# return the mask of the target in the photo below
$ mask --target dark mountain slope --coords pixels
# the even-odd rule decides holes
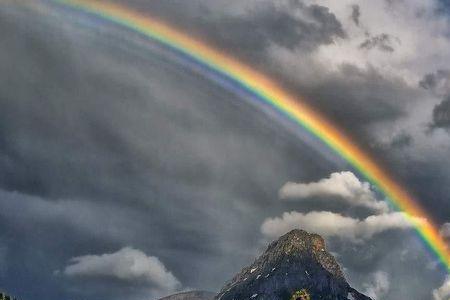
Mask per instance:
[[[332,255],[326,251],[324,241],[321,236],[300,230],[293,230],[269,245],[266,251],[251,265],[246,267],[224,286],[215,299],[220,300],[290,300],[316,299],[341,300],[370,300],[370,298],[363,295],[351,287],[346,281],[340,267]]]

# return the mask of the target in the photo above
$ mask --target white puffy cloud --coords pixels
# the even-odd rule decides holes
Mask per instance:
[[[283,213],[282,217],[268,218],[262,223],[261,232],[265,235],[272,238],[277,237],[293,229],[301,229],[319,234],[326,238],[335,236],[356,242],[371,238],[375,235],[388,230],[397,229],[407,229],[413,227],[412,223],[407,220],[404,213],[398,212],[386,213],[379,215],[372,215],[362,220],[327,211],[303,213],[294,211]]]
[[[346,171],[332,173],[329,178],[322,179],[316,182],[304,183],[298,183],[288,182],[280,189],[279,193],[280,199],[296,199],[300,200],[312,197],[331,197],[336,198],[350,205],[366,207],[378,212],[386,212],[390,210],[386,202],[378,201],[368,182],[361,182],[352,172]]]
[[[365,287],[365,294],[375,300],[383,299],[383,296],[389,291],[390,285],[389,276],[386,272],[380,271],[376,271],[378,272],[373,273],[371,282],[368,283],[364,285]]]
[[[109,253],[98,255],[86,255],[72,258],[69,263],[61,273],[69,277],[108,277],[129,282],[138,282],[149,285],[149,287],[170,292],[177,290],[181,285],[179,281],[163,264],[157,257],[147,255],[141,251],[130,247],[126,247],[114,253]]]
[[[450,300],[450,277],[447,277],[442,286],[437,289],[436,288],[433,292],[433,296],[434,300]]]

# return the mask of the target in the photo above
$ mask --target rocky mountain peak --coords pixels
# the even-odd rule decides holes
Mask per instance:
[[[217,296],[215,300],[266,300],[297,299],[364,300],[370,299],[349,286],[339,265],[335,259],[326,249],[325,241],[320,235],[312,234],[302,230],[292,230],[270,244],[264,253],[249,266],[245,267],[229,282],[225,285]]]
[[[319,234],[311,234],[303,230],[294,229],[270,244],[262,256],[258,259],[270,264],[276,263],[285,258],[310,258],[316,261],[325,269],[338,278],[344,278],[343,272],[333,256],[326,251],[326,247],[324,239]]]
[[[310,234],[303,230],[295,229],[282,236],[277,240],[270,244],[267,251],[272,251],[275,249],[282,249],[286,254],[295,253],[299,253],[311,251],[317,252],[318,251],[322,251],[325,247],[325,242],[323,238],[319,235],[315,234]]]

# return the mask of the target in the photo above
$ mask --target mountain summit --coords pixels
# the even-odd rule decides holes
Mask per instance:
[[[347,283],[340,267],[333,256],[326,251],[324,239],[319,235],[308,233],[302,230],[292,230],[269,245],[266,251],[249,266],[245,268],[226,284],[215,298],[217,300],[242,300],[246,299],[253,300],[307,300],[311,299],[348,300],[370,300],[370,298],[358,292]]]

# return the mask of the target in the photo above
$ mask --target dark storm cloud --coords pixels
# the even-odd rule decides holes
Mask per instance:
[[[401,132],[392,139],[391,143],[391,147],[396,148],[401,148],[409,146],[413,143],[413,138],[410,134],[403,132]]]
[[[317,5],[311,5],[307,6],[299,1],[294,1],[284,7],[278,7],[273,5],[262,3],[260,7],[251,11],[246,18],[228,17],[221,19],[211,21],[221,26],[210,26],[207,20],[206,28],[214,28],[214,34],[217,35],[226,46],[230,46],[236,50],[240,48],[249,49],[262,50],[268,47],[272,43],[290,49],[299,48],[309,51],[313,50],[320,45],[332,43],[335,38],[344,38],[345,34],[340,23],[333,14],[329,12],[328,8]],[[222,26],[225,24],[229,26]]]
[[[330,44],[337,38],[347,38],[340,22],[328,8],[316,5],[307,5],[299,1],[285,1],[275,6],[270,2],[263,1],[254,6],[248,8],[239,14],[218,12],[214,4],[203,1],[196,1],[197,9],[192,11],[192,6],[181,3],[165,2],[158,1],[150,3],[135,1],[135,5],[154,11],[157,15],[166,16],[171,23],[176,22],[196,34],[211,41],[220,48],[226,49],[232,53],[244,58],[246,63],[251,63],[257,68],[271,75],[288,88],[305,97],[311,104],[348,129],[359,138],[366,139],[373,123],[394,121],[405,114],[405,104],[417,98],[414,91],[404,82],[385,76],[373,67],[365,69],[349,64],[344,64],[335,72],[323,70],[312,62],[305,66],[306,70],[298,69],[299,73],[308,73],[312,65],[320,70],[322,77],[313,80],[314,84],[306,84],[297,78],[296,74],[288,73],[283,65],[272,64],[271,54],[266,52],[266,47],[272,43],[289,49],[299,54],[293,60],[308,60],[308,54],[319,46]],[[384,34],[372,38],[367,47],[385,48],[397,41],[394,37]],[[289,28],[277,27],[290,22]],[[208,17],[204,15],[205,11],[209,11]],[[286,19],[285,23],[280,21]]]
[[[371,138],[368,136],[372,130],[371,126],[381,122],[389,122],[400,118],[405,115],[405,109],[404,105],[417,98],[417,92],[409,87],[400,80],[393,80],[384,76],[374,68],[370,68],[363,70],[355,66],[347,64],[348,65],[342,65],[338,73],[333,73],[325,77],[319,82],[313,86],[307,86],[297,89],[303,92],[307,99],[317,107],[353,134],[361,142]]]
[[[450,75],[450,71],[446,70],[439,70],[434,73],[430,73],[425,75],[423,79],[419,82],[419,85],[425,89],[435,89],[439,82],[440,81],[444,79],[445,81]]]
[[[394,41],[396,41],[397,40],[390,35],[385,33],[368,38],[358,46],[362,49],[370,50],[374,48],[384,52],[394,52]]]
[[[450,92],[450,70],[438,70],[435,72],[426,74],[420,82],[419,81],[419,86],[434,93],[438,95],[444,95]]]
[[[275,4],[268,1],[262,1],[253,7],[245,9],[237,15],[233,14],[226,14],[214,11],[215,4],[207,1],[196,1],[194,6],[183,1],[157,1],[147,2],[138,1],[126,2],[138,7],[147,9],[157,15],[167,17],[172,23],[176,23],[202,37],[210,40],[224,49],[228,49],[234,52],[252,60],[272,44],[278,45],[289,49],[300,48],[306,51],[311,51],[322,45],[331,44],[336,38],[345,38],[346,34],[336,16],[326,7],[314,4],[306,5],[302,1],[292,0]],[[193,11],[192,7],[197,7]],[[174,14],[178,18],[173,18]]]
[[[13,5],[1,8],[0,27],[0,94],[0,211],[5,214],[0,221],[0,238],[7,248],[7,272],[14,273],[1,281],[6,289],[24,299],[39,296],[48,299],[75,298],[82,295],[85,299],[118,298],[129,292],[128,297],[142,297],[143,289],[133,292],[133,287],[120,285],[110,281],[89,285],[89,294],[85,296],[80,288],[87,282],[71,281],[53,274],[53,270],[60,270],[70,258],[93,253],[110,253],[127,246],[134,247],[159,258],[185,287],[217,290],[237,269],[253,258],[259,238],[255,233],[270,211],[282,210],[274,201],[280,186],[289,179],[307,179],[329,173],[334,166],[325,160],[315,160],[317,152],[302,142],[294,135],[241,99],[181,65],[173,62],[173,57],[137,36],[123,33],[119,28],[103,26],[99,21],[77,15],[77,25],[62,22],[60,18]]]
[[[251,12],[243,14],[232,13],[222,13],[222,8],[215,9],[215,4],[208,5],[206,1],[196,1],[198,5],[209,11],[208,19],[203,15],[205,10],[192,14],[191,6],[178,3],[178,8],[168,9],[172,2],[159,3],[160,7],[156,14],[166,17],[169,22],[179,22],[187,31],[200,36],[229,51],[274,77],[285,86],[303,96],[313,105],[346,129],[361,144],[372,150],[379,161],[384,162],[395,178],[403,179],[418,197],[427,201],[423,203],[431,213],[441,220],[447,217],[448,213],[443,208],[448,198],[447,172],[436,167],[434,163],[412,161],[405,153],[412,148],[414,140],[411,133],[398,133],[383,145],[377,139],[377,125],[396,128],[395,123],[408,115],[408,110],[424,98],[425,92],[420,91],[403,81],[383,73],[377,66],[364,68],[345,63],[334,71],[323,69],[315,62],[310,62],[297,68],[295,72],[288,72],[290,65],[308,59],[308,55],[317,48],[307,47],[287,48],[296,54],[283,64],[272,64],[272,54],[264,47],[268,44],[252,41],[263,48],[253,49],[240,35],[226,32],[217,28],[228,27],[227,19],[240,24],[247,24],[246,19],[253,20],[254,16]],[[429,299],[431,287],[440,281],[441,272],[428,267],[429,257],[423,257],[424,248],[403,236],[381,236],[377,241],[352,250],[350,246],[335,249],[341,255],[340,259],[349,269],[350,282],[362,288],[365,281],[374,271],[381,270],[391,274],[392,288],[384,299],[406,299],[416,294],[418,299]],[[388,55],[394,52],[401,42],[387,32],[370,36],[361,42],[360,51],[380,51]],[[304,72],[308,74],[311,69],[318,70],[309,83],[302,82],[301,78]],[[419,266],[427,274],[419,279],[412,266]],[[406,254],[403,250],[414,243],[412,251]],[[357,19],[360,24],[364,24],[364,14]],[[264,12],[260,7],[252,11]],[[406,239],[404,244],[396,241]],[[262,6],[265,2],[259,2],[257,6]],[[285,44],[276,43],[286,48]],[[147,8],[152,11],[153,6]]]
[[[53,271],[62,269],[70,258],[95,253],[110,253],[127,246],[134,247],[159,258],[184,286],[215,290],[257,254],[260,236],[256,234],[263,219],[294,208],[276,201],[278,189],[287,181],[314,181],[336,171],[335,165],[318,157],[318,153],[274,121],[257,112],[239,98],[185,67],[173,62],[174,58],[137,36],[94,20],[75,17],[78,26],[27,11],[2,7],[0,21],[0,139],[0,208],[7,215],[0,219],[0,245],[4,245],[7,264],[11,276],[2,278],[2,283],[25,300],[38,296],[47,299],[83,298],[87,300],[130,297],[143,298],[148,291],[106,280],[101,282],[73,281],[53,275]],[[298,81],[296,76],[285,73],[285,65],[270,65],[269,46],[273,45],[299,53],[298,59],[320,47],[347,36],[335,14],[325,7],[294,1],[275,6],[270,2],[260,2],[257,6],[226,13],[214,8],[220,1],[157,1],[131,0],[121,2],[145,9],[231,52],[271,74],[351,131],[361,142],[373,140],[371,126],[382,122],[389,123],[405,115],[404,107],[418,95],[403,82],[389,78],[372,68],[364,70],[352,65],[345,65],[308,85]],[[341,260],[353,270],[351,282],[361,286],[370,273],[379,268],[392,273],[397,286],[413,283],[389,299],[408,299],[407,289],[413,289],[412,294],[424,295],[437,272],[421,280],[421,285],[401,278],[412,277],[418,264],[410,260],[399,268],[396,260],[404,246],[400,235],[356,251],[335,247],[341,253]],[[379,262],[388,249],[392,249],[390,260]],[[409,146],[408,138],[401,138],[395,145]],[[417,178],[421,185],[431,178]]]
[[[439,104],[435,105],[432,111],[432,119],[429,125],[429,129],[435,129],[439,128],[446,129],[450,129],[450,70],[440,69],[435,72],[426,74],[423,78],[419,83],[419,86],[426,90],[430,91],[435,95],[444,98]]]
[[[308,54],[316,48],[308,47],[287,48],[296,54],[283,64],[272,64],[272,54],[264,48],[255,50],[243,40],[239,35],[222,31],[218,28],[227,27],[227,20],[232,20],[238,24],[244,23],[247,18],[253,20],[254,14],[222,13],[221,8],[215,9],[214,4],[208,5],[206,1],[196,1],[200,6],[209,11],[208,22],[204,21],[204,11],[197,10],[197,15],[186,5],[179,3],[177,8],[168,9],[172,2],[160,3],[156,14],[166,17],[171,23],[176,22],[188,31],[211,41],[221,48],[226,49],[274,77],[285,86],[301,95],[316,108],[320,110],[349,132],[359,144],[371,149],[377,159],[385,164],[396,178],[405,181],[418,198],[426,200],[430,212],[440,220],[447,217],[443,209],[448,198],[448,192],[446,187],[447,173],[443,170],[437,172],[433,163],[411,161],[405,153],[415,144],[411,132],[398,132],[385,144],[377,140],[377,125],[396,128],[395,123],[408,115],[408,110],[424,98],[425,93],[399,79],[385,74],[375,66],[360,67],[346,63],[332,72],[313,61],[297,68],[295,72],[288,72],[290,65],[308,59]],[[429,299],[431,287],[440,281],[441,272],[428,268],[429,257],[419,260],[425,248],[416,244],[417,253],[409,254],[402,251],[411,240],[403,244],[395,242],[402,236],[392,237],[382,236],[378,242],[366,245],[352,252],[347,246],[336,251],[341,254],[341,261],[348,265],[351,282],[360,287],[375,269],[391,273],[392,287],[385,299],[405,299],[417,294],[418,299]],[[360,51],[379,51],[388,54],[395,52],[401,41],[386,32],[378,35],[372,35],[360,43]],[[311,69],[318,70],[309,83],[301,80],[303,73],[308,74]],[[418,265],[428,274],[418,279],[411,267]],[[254,43],[260,46],[268,45],[259,40]],[[364,24],[363,16],[359,16],[358,23]],[[264,12],[258,8],[253,11]],[[384,259],[388,252],[390,258]],[[402,290],[394,286],[403,286]],[[151,12],[154,7],[147,7]],[[215,27],[207,27],[212,23]],[[265,2],[259,2],[260,7]],[[437,204],[431,207],[429,203]]]
[[[440,282],[442,274],[438,269],[429,264],[429,255],[419,241],[417,237],[412,236],[406,237],[404,233],[400,232],[386,232],[366,243],[362,245],[353,245],[335,240],[329,241],[329,247],[336,253],[342,253],[345,255],[338,255],[337,259],[346,269],[346,275],[349,281],[355,283],[354,287],[361,291],[366,291],[366,284],[370,283],[372,275],[377,272],[384,272],[388,274],[390,286],[385,295],[378,299],[407,299],[413,297],[416,299],[430,299],[430,288],[424,288],[431,282]],[[415,266],[421,270],[421,275],[417,277],[417,274],[411,266]]]
[[[337,39],[346,38],[347,35],[338,19],[328,8],[317,5],[307,5],[300,1],[281,1],[276,5],[269,1],[260,1],[256,5],[242,4],[239,13],[224,10],[220,3],[198,0],[194,4],[181,1],[155,1],[149,2],[134,0],[127,1],[127,5],[132,5],[166,19],[172,24],[176,24],[188,32],[210,41],[216,46],[242,58],[249,63],[275,78],[285,86],[300,95],[304,95],[307,101],[359,137],[366,139],[373,124],[395,120],[403,116],[405,111],[405,103],[411,102],[414,91],[403,82],[385,76],[375,69],[370,67],[366,70],[350,64],[344,64],[335,73],[325,70],[311,62],[305,66],[305,70],[299,68],[298,73],[309,73],[311,68],[317,68],[323,77],[312,79],[313,84],[306,84],[297,78],[296,74],[286,72],[286,66],[272,63],[271,53],[267,53],[267,46],[275,44],[298,53],[292,60],[307,60],[309,53],[319,46],[332,43]],[[385,48],[397,40],[386,34],[373,37],[367,47]],[[229,6],[233,7],[236,3],[232,1]]]

